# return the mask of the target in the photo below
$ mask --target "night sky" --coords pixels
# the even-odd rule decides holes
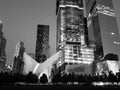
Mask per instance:
[[[24,42],[27,54],[28,53],[35,53],[36,41],[37,25],[40,24],[50,25],[50,38],[51,54],[53,54],[55,53],[56,45],[56,17],[55,13],[56,5],[56,0],[0,0],[0,21],[1,19],[4,25],[3,30],[5,36],[7,40],[6,48],[7,58],[7,64],[11,64],[13,60],[13,55],[15,51],[15,47],[17,43],[19,40]],[[120,0],[113,0],[113,4],[115,9],[117,20],[119,29],[120,31]]]

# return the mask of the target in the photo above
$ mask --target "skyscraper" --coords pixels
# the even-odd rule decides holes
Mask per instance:
[[[88,28],[89,30],[88,31],[90,36],[89,39],[93,41],[94,41],[96,47],[95,54],[95,60],[99,60],[101,59],[106,55],[110,53],[112,53],[118,55],[120,61],[120,39],[116,20],[115,15],[113,4],[112,5],[112,0],[85,0],[86,8],[87,12]]]
[[[57,3],[57,8],[56,12],[57,16],[57,50],[61,49],[66,42],[74,42],[72,43],[76,42],[80,43],[85,44],[84,35],[84,31],[83,27],[84,29],[83,18],[83,5],[82,0],[58,0]],[[83,40],[80,39],[83,38]],[[82,33],[82,38],[81,36]]]
[[[23,74],[24,62],[24,56],[23,58],[25,50],[24,45],[25,44],[21,41],[19,41],[16,46],[14,57],[13,65],[12,70],[13,73],[18,73]]]
[[[86,19],[84,17],[84,11],[83,0],[57,0],[56,6],[57,5],[56,11],[57,19],[57,38],[56,49],[57,51],[62,50],[64,54],[63,58],[62,59],[64,60],[58,60],[58,62],[57,62],[60,67],[61,68],[65,71],[69,72],[71,67],[74,69],[70,72],[75,71],[75,68],[78,68],[82,71],[76,71],[76,73],[86,72],[84,66],[86,65],[83,65],[83,68],[81,64],[90,64],[94,59],[94,55],[93,55],[94,50],[91,48],[89,48],[87,47],[89,43],[88,42],[88,34],[86,24]],[[81,67],[82,69],[82,70],[80,69]]]
[[[37,36],[36,47],[35,56],[35,60],[40,63],[44,62],[49,56],[50,52],[48,51],[50,50],[49,43],[49,25],[38,25],[37,28]]]
[[[3,24],[1,20],[0,21],[0,71],[4,71],[5,66],[6,62],[6,54],[5,50],[6,46],[6,38],[4,37],[4,33],[2,32],[3,26]]]

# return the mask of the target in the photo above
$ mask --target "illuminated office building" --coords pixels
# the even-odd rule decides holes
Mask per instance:
[[[112,0],[84,0],[86,1],[85,3],[86,5],[88,25],[88,30],[89,34],[92,34],[90,35],[94,37],[89,37],[89,39],[94,41],[96,48],[95,55],[95,59],[98,60],[99,60],[106,55],[110,53],[112,53],[118,55],[118,56],[120,60],[120,40],[119,33],[116,20],[115,15],[114,9],[113,7]]]
[[[93,41],[94,42],[96,47],[95,50],[95,60],[93,68],[94,69],[93,71],[95,72],[98,66],[97,65],[100,61],[104,59],[105,55],[112,53],[118,56],[118,59],[117,60],[113,60],[111,61],[111,59],[106,61],[108,62],[112,62],[115,61],[120,60],[120,40],[119,33],[116,20],[115,15],[114,9],[113,5],[112,0],[85,0],[86,9],[88,25],[89,40]],[[118,70],[118,66],[117,68],[114,68],[116,66],[113,64],[108,63],[108,68],[114,72],[116,72],[115,69]],[[113,68],[112,70],[111,67],[113,67]],[[103,70],[102,68],[101,70]],[[112,65],[114,66],[111,66]]]
[[[38,25],[37,28],[37,36],[36,47],[35,56],[35,60],[40,63],[44,62],[49,56],[50,52],[49,51],[50,47],[49,46],[49,25]]]
[[[62,58],[55,63],[57,63],[57,67],[62,68],[61,72],[62,71],[71,72],[67,69],[71,69],[69,68],[73,67],[72,71],[76,71],[74,69],[74,67],[78,66],[79,68],[83,68],[85,69],[85,65],[80,65],[81,64],[86,64],[86,65],[91,64],[94,59],[94,50],[92,48],[88,47],[89,42],[88,41],[87,21],[84,17],[84,9],[83,0],[57,0],[57,7],[56,11],[57,19],[57,40],[56,47],[57,51],[62,50],[64,54],[63,53],[63,58]],[[81,73],[82,71],[80,72],[78,71],[77,73]],[[84,73],[86,71],[84,70],[83,70]],[[84,67],[81,67],[82,66]]]
[[[57,3],[57,8],[56,12],[57,16],[57,50],[61,49],[65,44],[67,42],[81,42],[83,43],[81,44],[85,44],[84,35],[84,27],[83,20],[84,22],[83,13],[83,5],[82,0],[58,0]],[[81,40],[82,37],[82,41]]]

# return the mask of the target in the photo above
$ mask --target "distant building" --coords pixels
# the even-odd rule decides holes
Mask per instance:
[[[5,39],[4,35],[2,31],[3,25],[2,21],[0,21],[0,73],[2,70],[3,72],[5,67],[6,61],[6,50],[5,52],[6,44],[6,37]]]
[[[24,43],[20,41],[20,42],[17,43],[15,52],[14,56],[14,60],[12,70],[13,73],[18,73],[23,74],[24,65],[24,61],[22,60],[25,58],[23,58],[25,50],[24,45]]]
[[[35,55],[35,59],[37,62],[42,63],[50,56],[50,52],[49,39],[49,25],[38,25],[37,28],[37,35],[36,46]]]

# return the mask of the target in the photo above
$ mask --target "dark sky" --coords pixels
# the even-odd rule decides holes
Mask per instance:
[[[50,25],[50,38],[51,54],[53,54],[55,53],[56,37],[56,17],[55,12],[56,4],[56,0],[0,0],[0,20],[2,20],[4,25],[3,30],[5,36],[7,40],[6,50],[7,54],[7,63],[10,64],[13,60],[13,56],[15,49],[15,47],[18,41],[20,40],[24,42],[27,54],[28,53],[35,53],[36,38],[37,26],[39,24],[45,24]],[[120,0],[113,0],[113,2],[117,18],[119,29],[120,27]]]

